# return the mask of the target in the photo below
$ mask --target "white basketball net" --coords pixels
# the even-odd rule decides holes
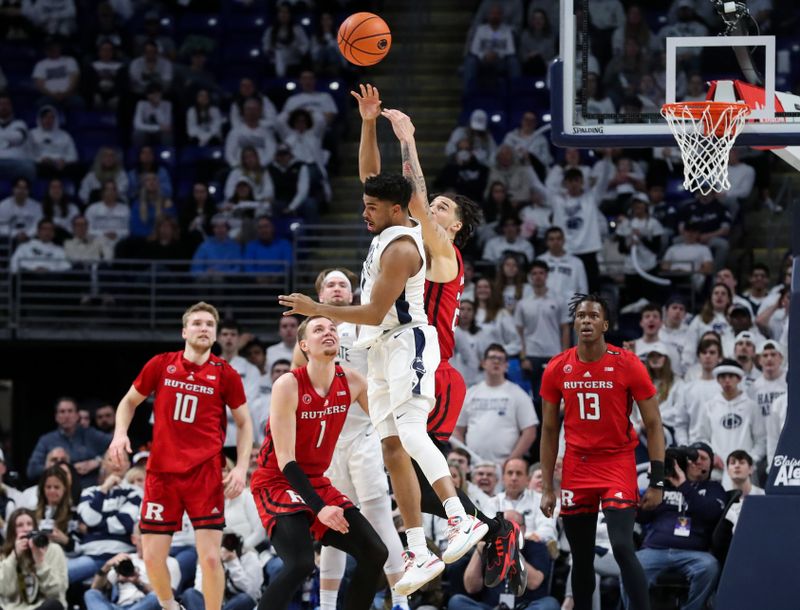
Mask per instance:
[[[746,104],[738,103],[704,102],[684,102],[686,103],[665,104],[662,108],[661,113],[667,121],[680,148],[684,164],[684,189],[691,191],[698,191],[703,194],[726,191],[731,187],[728,177],[728,159],[730,151],[750,109]]]

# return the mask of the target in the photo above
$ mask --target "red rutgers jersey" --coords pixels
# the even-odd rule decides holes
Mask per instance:
[[[330,464],[336,443],[345,421],[351,402],[349,386],[343,369],[336,364],[334,378],[327,395],[323,397],[318,394],[312,384],[305,366],[292,370],[298,385],[298,402],[296,416],[295,460],[306,475],[311,479],[322,477]],[[277,458],[274,450],[270,422],[267,422],[266,435],[258,459],[259,466],[264,469],[262,476],[268,480],[286,480],[277,463]]]
[[[198,365],[190,362],[183,357],[183,351],[158,354],[146,364],[132,385],[140,394],[148,396],[155,391],[153,442],[147,465],[148,471],[178,473],[185,472],[222,452],[227,422],[226,405],[233,410],[246,403],[246,399],[240,375],[225,361],[212,354],[204,364]]]
[[[585,454],[612,454],[632,450],[638,443],[637,435],[630,421],[632,402],[647,399],[655,395],[656,391],[643,364],[633,352],[608,345],[605,355],[598,361],[589,363],[578,360],[576,347],[569,349],[550,360],[543,375],[540,394],[544,400],[558,405],[563,397],[565,404],[564,426],[567,450]]]
[[[442,362],[448,361],[454,353],[454,330],[458,323],[460,310],[459,306],[464,284],[464,274],[461,253],[456,246],[452,245],[456,255],[458,270],[456,277],[447,283],[439,283],[426,280],[424,292],[424,306],[429,324],[435,327],[439,336],[440,356]]]

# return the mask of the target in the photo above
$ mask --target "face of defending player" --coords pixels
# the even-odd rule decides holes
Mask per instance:
[[[365,194],[363,195],[364,209],[362,216],[366,223],[368,231],[372,233],[378,234],[393,224],[392,221],[393,217],[402,213],[402,207],[398,204],[394,204]]]
[[[303,352],[307,354],[310,361],[313,358],[332,359],[338,354],[339,346],[339,339],[336,324],[332,321],[326,318],[316,318],[307,325],[304,338],[300,342],[300,347]]]
[[[326,304],[337,306],[345,306],[351,304],[353,297],[350,284],[344,279],[340,277],[332,277],[325,282],[322,287],[318,296],[320,302]]]
[[[458,212],[456,203],[452,199],[442,196],[438,196],[430,203],[430,208],[434,221],[446,231],[452,241],[458,232],[462,227],[462,223],[458,218]]]
[[[602,339],[604,334],[608,330],[609,324],[602,307],[599,302],[585,301],[580,303],[575,313],[574,325],[574,330],[578,336],[580,342],[586,343],[590,343],[598,341]]]
[[[216,322],[212,314],[208,312],[198,311],[190,315],[186,324],[182,330],[182,336],[185,340],[187,345],[196,351],[203,352],[210,350],[217,337],[217,327]]]

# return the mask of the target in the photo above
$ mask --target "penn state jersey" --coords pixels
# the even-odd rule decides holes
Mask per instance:
[[[404,237],[412,237],[420,255],[422,264],[416,274],[408,279],[404,290],[378,326],[361,326],[359,344],[364,344],[386,332],[403,325],[427,325],[428,321],[424,306],[424,298],[426,259],[420,224],[412,218],[413,227],[393,226],[387,228],[373,238],[368,254],[363,264],[361,280],[361,304],[371,303],[371,292],[381,270],[381,258],[385,250],[394,240]]]
[[[367,349],[353,347],[358,337],[358,326],[348,322],[340,322],[337,327],[340,343],[339,354],[337,358],[337,363],[343,366],[347,366],[366,376],[367,372]],[[372,426],[369,416],[358,404],[354,404],[349,410],[342,430],[337,445],[349,443],[366,428]]]

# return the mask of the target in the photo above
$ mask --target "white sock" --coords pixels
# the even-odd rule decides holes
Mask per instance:
[[[338,594],[338,590],[330,590],[320,589],[320,603],[319,610],[336,610]]]
[[[159,600],[160,606],[165,610],[179,610],[180,606],[173,597],[167,600]]]
[[[397,594],[392,589],[392,596],[391,594],[392,603],[392,607],[398,607],[402,610],[409,610],[408,600],[406,596]]]
[[[425,536],[424,529],[421,527],[413,527],[406,530],[407,545],[409,550],[417,556],[425,555],[428,551]]]
[[[462,519],[466,519],[467,515],[463,506],[458,496],[454,496],[445,500],[443,504],[446,513],[448,517],[448,519],[452,517],[459,517]]]

